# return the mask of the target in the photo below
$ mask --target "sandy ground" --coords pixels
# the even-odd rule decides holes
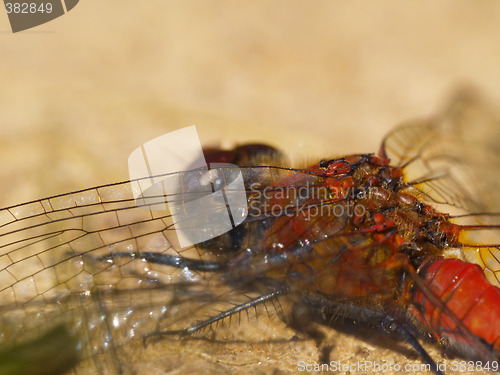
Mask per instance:
[[[12,35],[5,12],[0,15],[0,159],[0,203],[4,206],[99,184],[127,179],[127,158],[131,151],[146,141],[173,130],[195,123],[203,143],[227,145],[249,141],[265,141],[287,150],[297,159],[376,151],[384,134],[401,121],[435,113],[459,85],[474,85],[493,103],[500,101],[500,34],[498,30],[499,1],[434,1],[385,0],[376,2],[354,1],[244,1],[82,0],[71,12],[45,25]],[[250,342],[221,345],[188,342],[156,344],[133,360],[148,373],[181,374],[197,369],[201,373],[298,373],[297,361],[316,362],[320,355],[311,341],[290,341],[294,334],[278,321],[267,321],[261,317],[258,321],[278,341],[273,343],[257,338]],[[351,362],[368,359],[396,363],[419,362],[406,351],[395,352],[390,344],[381,345],[367,335],[358,339],[333,332],[334,351],[331,358]],[[250,335],[255,335],[255,324],[251,324]]]

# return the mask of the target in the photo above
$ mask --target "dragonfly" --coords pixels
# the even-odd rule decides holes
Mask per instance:
[[[188,170],[175,173],[180,185],[176,193],[166,193],[138,203],[134,196],[135,180],[109,184],[20,204],[0,210],[0,344],[14,352],[41,345],[45,337],[56,337],[55,351],[46,353],[48,363],[58,364],[49,373],[135,373],[134,362],[148,361],[148,347],[171,341],[203,339],[216,342],[225,335],[238,338],[237,328],[261,314],[275,315],[301,336],[310,337],[323,352],[320,362],[328,362],[330,347],[320,328],[340,319],[360,321],[401,338],[437,373],[443,373],[421,343],[427,338],[447,352],[479,361],[486,370],[497,371],[500,348],[500,197],[496,196],[500,159],[491,130],[498,121],[469,94],[460,93],[440,115],[398,126],[383,139],[379,152],[327,158],[313,164],[292,168],[283,153],[271,146],[259,144],[242,145],[230,150],[205,148],[207,163],[233,163],[244,178],[247,207],[244,222],[226,233],[189,247],[181,247],[176,236],[176,216],[167,209],[157,210],[158,198],[182,204],[193,199],[192,181],[204,175],[210,187],[227,186],[228,167],[213,167],[210,171]],[[59,363],[60,346],[74,348],[63,356],[73,360]],[[43,364],[29,371],[43,375]],[[228,210],[224,203],[217,210]]]

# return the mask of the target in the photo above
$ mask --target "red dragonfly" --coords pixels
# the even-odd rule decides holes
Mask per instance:
[[[129,181],[92,188],[9,207],[0,211],[0,343],[32,343],[63,324],[68,327],[77,356],[99,373],[128,373],[131,358],[120,353],[133,341],[150,343],[182,337],[204,337],[216,334],[218,325],[229,321],[258,308],[274,310],[299,333],[313,337],[319,346],[329,348],[318,329],[310,328],[320,321],[325,325],[339,317],[369,323],[405,339],[426,364],[436,365],[418,339],[427,336],[446,350],[477,360],[485,370],[497,371],[500,348],[500,228],[495,211],[499,209],[494,189],[500,164],[498,151],[476,135],[494,120],[478,111],[480,122],[467,123],[478,105],[462,94],[442,115],[398,127],[385,138],[378,154],[363,154],[327,159],[303,168],[290,168],[284,156],[275,148],[263,145],[244,145],[231,150],[205,149],[207,162],[238,164],[245,182],[248,209],[246,221],[225,234],[189,248],[178,247],[171,213],[154,209],[154,203],[137,205]],[[161,198],[182,202],[190,200],[190,182],[200,171],[178,172],[181,183],[177,194]],[[210,183],[218,185],[226,174],[216,168]],[[62,374],[74,361],[50,371]],[[478,141],[481,149],[470,143]]]

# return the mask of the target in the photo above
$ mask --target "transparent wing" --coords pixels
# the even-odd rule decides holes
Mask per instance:
[[[182,171],[182,186],[176,194],[155,196],[148,200],[143,197],[139,206],[134,198],[133,189],[139,186],[126,182],[103,186],[35,201],[0,210],[0,344],[23,342],[39,337],[58,324],[65,323],[78,335],[83,358],[94,358],[95,367],[106,373],[114,369],[118,372],[123,371],[121,363],[131,359],[130,355],[116,354],[132,340],[142,343],[142,335],[163,329],[184,329],[194,322],[187,317],[207,318],[258,296],[248,286],[258,278],[261,270],[255,268],[244,281],[234,279],[230,284],[224,269],[240,253],[225,243],[215,250],[203,246],[179,247],[175,231],[175,218],[168,209],[158,210],[158,200],[179,202],[190,197],[189,184],[194,175]],[[321,177],[304,171],[275,167],[242,167],[246,189],[247,199],[261,202],[263,198],[262,189],[278,185],[277,181],[286,178],[290,189],[296,189],[299,184],[320,184]],[[267,216],[266,211],[252,213],[251,221],[258,221]],[[225,203],[215,211],[228,210]],[[106,360],[96,358],[106,352]],[[242,268],[242,273],[249,274],[248,270]],[[233,276],[239,273],[233,269]]]
[[[397,128],[386,137],[382,145],[381,154],[391,159],[391,165],[403,167],[406,181],[419,191],[423,201],[427,201],[440,212],[458,216],[454,221],[459,224],[480,226],[500,224],[500,218],[497,214],[500,210],[500,149],[498,145],[500,141],[500,121],[493,112],[477,95],[470,91],[462,91],[455,96],[442,114],[433,118],[407,123]],[[497,227],[479,231],[463,231],[461,238],[463,244],[462,253],[467,261],[478,264],[484,269],[490,282],[500,286],[500,251],[496,244],[500,244],[500,231]]]

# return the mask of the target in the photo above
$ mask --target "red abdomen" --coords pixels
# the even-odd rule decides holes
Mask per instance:
[[[454,259],[442,259],[433,262],[422,271],[420,275],[433,292],[443,301],[446,306],[470,332],[490,345],[496,352],[500,354],[500,289],[490,284],[487,280],[481,268],[477,265]],[[411,311],[412,315],[433,331],[438,339],[445,337],[451,341],[468,344],[468,340],[464,333],[442,308],[431,302],[427,296],[419,289],[414,293]]]

